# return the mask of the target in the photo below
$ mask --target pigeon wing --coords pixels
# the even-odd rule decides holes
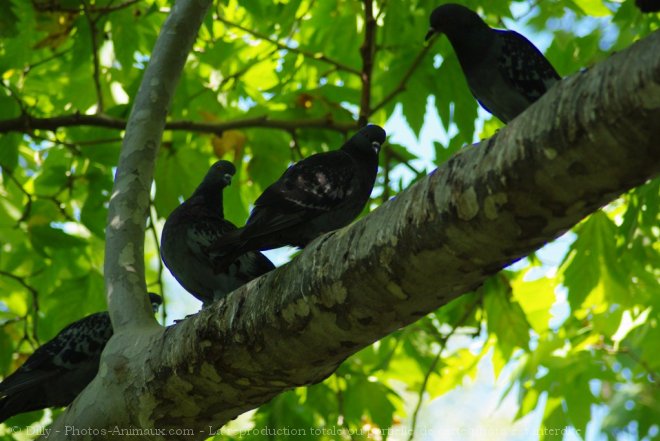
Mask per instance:
[[[108,312],[100,312],[73,323],[66,327],[52,339],[37,349],[15,373],[7,377],[0,385],[0,395],[9,395],[54,377],[59,376],[62,371],[75,369],[79,365],[99,356],[112,334],[112,328]]]
[[[236,227],[230,222],[215,216],[200,216],[195,219],[195,222],[190,224],[186,231],[187,243],[191,251],[196,255],[204,254],[208,253],[209,247],[229,232],[236,230]]]
[[[509,80],[514,88],[532,102],[536,100],[541,96],[555,83],[561,79],[557,72],[541,52],[524,36],[514,31],[506,31],[496,30],[498,36],[501,43],[501,50],[498,59],[498,64],[503,77]]]
[[[269,187],[264,192],[257,200],[252,214],[248,220],[248,225],[253,224],[265,233],[286,228],[334,209],[343,201],[346,195],[350,193],[355,171],[353,161],[347,153],[340,150],[322,154],[314,155],[290,167],[281,178]]]

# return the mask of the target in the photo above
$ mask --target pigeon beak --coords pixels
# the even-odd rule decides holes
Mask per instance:
[[[377,142],[373,141],[371,145],[375,153],[378,154],[380,150],[381,146],[381,144]]]
[[[223,177],[223,179],[225,183],[227,186],[231,185],[232,175],[230,174],[225,174]]]
[[[427,33],[425,37],[425,41],[428,41],[433,35],[437,33],[437,31],[433,28],[431,27]]]

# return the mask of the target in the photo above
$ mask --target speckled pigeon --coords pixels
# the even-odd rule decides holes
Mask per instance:
[[[227,161],[220,160],[213,165],[193,194],[170,214],[163,229],[161,239],[161,255],[164,263],[183,287],[207,306],[253,279],[275,268],[268,258],[258,252],[232,254],[232,259],[221,268],[215,263],[217,259],[226,256],[226,252],[219,253],[209,251],[209,246],[226,235],[236,230],[236,226],[224,218],[223,197],[223,189],[229,185],[236,170],[233,164]]]
[[[508,123],[533,103],[561,78],[550,63],[538,49],[522,35],[514,31],[492,29],[473,11],[461,5],[448,3],[436,8],[430,16],[431,29],[426,36],[427,41],[434,33],[445,33],[454,48],[472,94],[484,108],[504,122]]]
[[[377,175],[379,150],[386,137],[385,131],[377,125],[367,125],[360,130],[338,150],[316,154],[290,166],[278,180],[265,189],[258,199],[245,226],[225,236],[214,244],[214,250],[240,253],[249,250],[267,250],[287,245],[303,247],[321,234],[346,226],[358,216],[368,201]]]
[[[641,12],[645,13],[649,13],[656,12],[660,11],[660,0],[636,0],[635,2],[637,7],[639,8]]]
[[[68,406],[96,375],[102,351],[113,333],[110,318],[108,312],[100,312],[88,316],[67,326],[52,339],[41,346],[26,360],[24,364],[0,383],[0,423],[17,414],[46,408]],[[150,299],[155,312],[162,302],[162,298],[150,292]]]

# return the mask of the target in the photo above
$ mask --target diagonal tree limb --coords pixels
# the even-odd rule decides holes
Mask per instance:
[[[487,277],[565,232],[589,213],[660,173],[660,52],[660,31],[626,51],[618,54],[588,72],[569,77],[495,137],[464,150],[427,177],[357,223],[313,242],[292,263],[238,290],[228,298],[166,332],[157,346],[167,348],[159,359],[150,360],[151,369],[158,372],[169,392],[179,387],[186,392],[167,397],[151,386],[140,390],[148,395],[151,389],[158,404],[149,412],[157,427],[201,427],[222,423],[292,387],[319,381],[329,375],[347,356],[481,284]],[[196,403],[204,403],[197,412],[177,417],[177,403],[189,396]],[[191,375],[180,374],[193,366]],[[180,351],[185,341],[190,349]]]
[[[565,79],[494,137],[462,150],[438,169],[355,224],[315,240],[290,263],[246,285],[219,302],[167,330],[150,327],[137,332],[115,335],[104,352],[99,375],[52,429],[64,431],[64,427],[136,427],[157,430],[163,436],[144,436],[140,439],[203,439],[234,417],[291,388],[320,381],[332,373],[344,359],[374,341],[414,321],[482,283],[488,277],[556,237],[622,193],[660,174],[660,36],[657,32],[585,72]],[[99,393],[110,398],[98,401]]]

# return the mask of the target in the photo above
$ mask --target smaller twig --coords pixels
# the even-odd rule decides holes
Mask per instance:
[[[303,13],[296,17],[287,36],[284,40],[288,44],[297,30],[302,20],[313,8],[315,4],[316,0],[311,0],[308,4],[306,9]]]
[[[10,85],[5,83],[3,79],[1,82],[0,80],[0,85],[6,89],[9,93],[9,95],[18,105],[23,115],[27,114],[27,110],[25,104],[20,98],[16,92],[12,89]]]
[[[418,177],[425,173],[419,171],[410,164],[404,157],[394,150],[389,147],[387,144],[384,149],[386,153],[390,158],[394,159],[401,164],[402,164],[411,171]]]
[[[97,99],[97,106],[96,113],[103,113],[104,109],[103,96],[100,81],[100,63],[98,55],[97,26],[96,26],[98,18],[94,19],[92,18],[90,10],[86,0],[82,0],[82,5],[88,24],[89,24],[91,37],[93,62],[93,77]]]
[[[394,347],[392,349],[383,360],[373,367],[369,372],[374,373],[379,370],[387,368],[387,367],[394,356],[397,350],[404,339],[403,337],[409,328],[405,328],[402,336],[397,336],[396,338]]]
[[[245,75],[248,71],[269,58],[275,54],[278,49],[274,50],[263,54],[263,55],[252,60],[242,68],[231,74],[223,78],[218,87],[218,90],[222,90],[223,86],[227,84],[233,80],[233,84],[232,87],[235,87],[236,83],[238,83],[241,76]]]
[[[375,18],[377,20],[379,20],[387,9],[387,0],[383,0],[381,4],[380,5],[379,11]]]
[[[31,71],[35,68],[54,60],[65,55],[73,49],[71,48],[58,52],[57,52],[50,56],[36,62],[27,66],[23,70],[23,76],[25,76]]]
[[[26,221],[30,215],[33,201],[33,196],[24,188],[22,184],[14,175],[13,171],[7,170],[7,176],[27,198],[27,202],[24,207],[21,216],[18,220],[16,226],[17,227],[22,223],[20,222]]]
[[[103,7],[104,6],[95,7],[91,12],[105,14],[126,8],[130,6],[139,2],[141,0],[129,0],[125,2],[115,6],[111,6],[112,2],[108,5]]]
[[[64,204],[56,197],[71,186],[71,179],[56,193],[52,195],[46,195],[32,194],[27,191],[19,180],[14,175],[12,171],[7,170],[7,174],[9,178],[26,197],[28,200],[24,208],[21,217],[18,219],[16,227],[20,225],[20,223],[27,220],[31,213],[32,204],[35,198],[38,199],[42,199],[50,201],[56,206],[58,210],[67,221],[76,222],[76,220],[65,211]]]
[[[322,117],[305,120],[285,120],[273,119],[266,115],[259,116],[219,123],[206,123],[183,120],[167,122],[165,126],[165,130],[181,130],[216,134],[221,135],[225,130],[243,128],[265,128],[289,130],[299,128],[314,128],[330,130],[345,134],[351,130],[355,130],[358,126],[356,122],[335,122],[331,114]],[[62,127],[85,126],[112,128],[123,130],[126,125],[126,120],[103,115],[88,115],[76,113],[48,118],[40,118],[29,115],[22,115],[16,118],[5,120],[0,120],[0,133],[15,132],[31,133],[35,129],[54,131]]]
[[[304,158],[298,139],[297,134],[295,129],[289,131],[291,138],[289,145],[291,153],[291,157],[292,163],[303,159]]]
[[[390,197],[390,190],[389,186],[390,184],[390,180],[389,175],[391,170],[390,165],[391,156],[390,149],[384,148],[384,165],[383,170],[384,178],[382,198],[382,204],[388,201]]]
[[[367,124],[369,116],[373,113],[370,107],[371,101],[371,85],[375,53],[375,44],[377,24],[373,14],[373,0],[364,0],[365,28],[365,35],[363,43],[360,49],[360,53],[362,58],[362,69],[360,76],[362,82],[362,86],[359,111],[358,125],[361,127]]]
[[[385,96],[386,97],[372,109],[371,114],[375,113],[386,105],[400,93],[406,89],[406,84],[415,71],[421,63],[427,53],[432,45],[428,44],[421,50],[413,61],[411,65],[403,76],[401,80],[398,84],[390,93]]]
[[[157,272],[157,279],[153,282],[149,283],[149,286],[158,285],[160,294],[164,293],[163,279],[162,278],[164,269],[161,257],[159,238],[155,223],[156,216],[155,215],[154,201],[150,201],[149,216],[149,224],[147,228],[152,234],[158,257]],[[166,322],[167,315],[165,301],[163,295],[163,303],[161,306],[163,324]]]
[[[335,372],[334,377],[335,381],[336,393],[338,408],[338,422],[340,426],[344,429],[344,435],[348,435],[349,439],[353,440],[353,432],[347,422],[344,416],[345,411],[344,408],[344,402],[343,391],[341,385],[339,381],[339,375]]]
[[[603,344],[598,346],[602,349],[607,353],[611,355],[626,355],[630,358],[642,368],[653,381],[657,387],[660,387],[660,374],[649,366],[647,362],[641,358],[630,349],[626,347],[622,347],[618,349]]]
[[[411,429],[408,441],[413,441],[419,414],[430,378],[441,359],[444,350],[448,341],[454,334],[457,329],[462,326],[465,322],[472,314],[479,301],[475,301],[465,312],[454,325],[449,333],[438,340],[440,347],[437,354],[426,373],[419,391],[417,403],[414,410],[411,421]]]
[[[13,318],[3,321],[5,322],[0,323],[0,328],[1,328],[26,320],[26,317],[24,316],[18,316]]]
[[[39,308],[38,291],[27,282],[25,277],[18,276],[0,269],[0,276],[3,276],[12,279],[18,283],[29,292],[32,302],[32,337],[33,341],[38,343],[38,314]],[[28,322],[27,317],[30,312],[29,309],[24,318],[25,320],[25,330],[24,339],[30,343],[28,328]]]
[[[297,53],[309,58],[319,61],[321,61],[334,66],[338,69],[347,72],[360,76],[361,72],[336,60],[332,59],[321,53],[315,53],[299,48],[292,47],[279,41],[275,40],[264,34],[247,28],[239,24],[230,21],[222,17],[220,13],[218,13],[216,19],[226,25],[236,28],[253,36],[276,46],[281,49],[295,53]]]
[[[72,8],[61,7],[57,2],[33,2],[33,4],[38,11],[45,12],[68,12],[70,13],[81,12],[85,6]],[[121,4],[112,7],[112,2],[104,6],[91,6],[89,9],[90,12],[95,13],[105,14],[125,8],[139,2],[141,0],[129,0]]]
[[[77,144],[71,143],[61,140],[57,136],[57,131],[53,135],[54,139],[38,135],[34,133],[29,134],[30,138],[45,142],[51,143],[57,145],[61,145],[65,147],[70,151],[76,156],[82,154]]]

